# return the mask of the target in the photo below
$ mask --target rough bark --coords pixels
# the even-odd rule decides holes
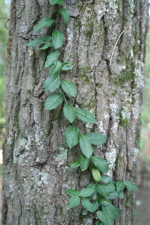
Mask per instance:
[[[95,219],[80,206],[69,211],[68,204],[69,198],[65,192],[66,188],[79,189],[84,188],[92,178],[89,173],[70,169],[69,164],[80,156],[81,152],[77,146],[70,151],[65,144],[63,132],[70,123],[64,118],[61,106],[52,111],[44,110],[44,103],[47,95],[44,91],[43,84],[45,79],[48,75],[48,69],[43,68],[48,51],[40,51],[39,47],[33,48],[27,47],[27,43],[36,37],[51,34],[53,27],[49,29],[44,29],[35,34],[33,29],[40,19],[49,16],[56,19],[56,7],[52,7],[47,0],[11,0],[11,6],[10,23],[7,50],[7,72],[5,102],[6,114],[6,130],[3,148],[4,163],[3,168],[3,196],[2,225],[52,225],[56,224],[75,225],[95,225]],[[67,79],[74,81],[78,89],[78,97],[72,100],[76,106],[85,109],[91,109],[99,123],[94,126],[77,121],[76,123],[83,133],[89,131],[101,132],[108,137],[105,145],[94,148],[94,154],[107,159],[109,166],[109,174],[113,176],[115,180],[129,180],[136,182],[140,132],[140,120],[144,81],[144,68],[145,46],[148,18],[148,0],[88,0],[84,1],[72,0],[67,0],[66,5],[71,15],[71,20],[68,26],[64,26],[63,21],[60,21],[59,29],[65,33],[65,41],[61,54],[61,59],[69,60],[75,64],[73,71],[61,75]],[[120,220],[116,221],[115,225],[130,225],[133,217],[134,194],[127,191],[123,200],[113,202],[122,209]],[[111,66],[110,63],[111,54],[118,36],[130,24],[126,31],[121,37],[115,50]]]

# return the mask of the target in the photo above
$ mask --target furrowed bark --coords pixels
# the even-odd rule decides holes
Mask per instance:
[[[5,102],[6,114],[6,129],[3,150],[4,163],[3,168],[3,190],[2,225],[52,225],[57,224],[64,225],[95,225],[95,217],[83,209],[81,205],[73,209],[68,208],[69,198],[64,191],[69,188],[81,190],[92,180],[90,173],[70,169],[69,165],[82,154],[78,147],[69,150],[65,143],[64,132],[69,123],[65,118],[62,111],[62,105],[51,111],[44,110],[44,103],[48,94],[44,92],[43,84],[48,74],[48,69],[44,68],[45,60],[50,51],[40,51],[38,47],[33,48],[27,47],[27,43],[37,37],[51,34],[53,27],[34,33],[34,27],[44,17],[56,18],[57,6],[50,6],[48,0],[11,0],[11,7],[9,33],[7,47],[7,72]],[[140,133],[140,120],[144,83],[145,44],[148,25],[148,0],[116,0],[90,1],[67,0],[65,6],[70,11],[71,19],[67,27],[60,19],[59,28],[65,35],[65,42],[61,51],[61,60],[72,61],[75,65],[71,72],[61,74],[61,76],[74,82],[78,90],[77,98],[67,99],[79,108],[92,110],[98,122],[98,125],[85,124],[77,120],[76,124],[80,129],[82,133],[93,131],[100,132],[107,136],[107,141],[103,146],[99,146],[94,149],[94,155],[100,156],[109,162],[109,175],[113,176],[114,180],[130,180],[136,183]],[[113,201],[115,205],[122,209],[121,218],[114,223],[118,225],[132,225],[135,193],[127,191],[123,200]],[[130,23],[128,28],[121,37],[115,49],[111,65],[110,61],[112,53],[118,37]]]

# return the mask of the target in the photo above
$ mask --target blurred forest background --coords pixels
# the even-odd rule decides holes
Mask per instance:
[[[146,58],[146,82],[145,89],[144,102],[142,112],[142,117],[141,121],[142,125],[141,140],[140,160],[139,167],[139,174],[138,185],[141,186],[137,195],[135,214],[135,221],[132,225],[143,225],[145,224],[150,225],[150,28],[147,39]],[[7,34],[8,30],[7,29],[9,21],[6,25],[7,19],[0,18],[0,151],[2,147],[2,142],[1,138],[4,131],[5,122],[4,115],[5,114],[4,107],[5,80],[6,68],[6,52]],[[9,18],[9,0],[0,0],[0,17]],[[0,188],[1,186],[1,181],[2,171],[0,166]],[[1,206],[1,197],[0,199],[0,208]],[[149,21],[150,23],[150,18]]]

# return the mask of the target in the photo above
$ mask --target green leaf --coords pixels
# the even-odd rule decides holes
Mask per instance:
[[[80,165],[80,157],[79,159],[75,161],[70,164],[71,169],[74,169],[79,167]]]
[[[53,92],[60,86],[61,80],[60,82],[60,77],[55,75],[53,75],[49,77],[45,80],[44,85],[44,87],[46,92]]]
[[[77,196],[72,196],[69,202],[69,208],[73,208],[79,205],[80,201],[80,198]]]
[[[61,71],[62,70],[63,71],[67,71],[72,69],[74,65],[72,64],[74,63],[64,62],[62,65]]]
[[[114,206],[110,203],[108,203],[110,204],[106,206],[102,205],[102,209],[107,216],[111,218],[115,219],[120,217],[120,211],[122,211],[118,208]]]
[[[97,214],[98,218],[102,221],[105,222],[101,224],[108,225],[114,225],[114,219],[109,217],[108,216],[107,214],[102,211],[98,211]]]
[[[82,155],[80,159],[80,167],[82,171],[83,171],[87,170],[91,159],[86,157],[87,156]]]
[[[101,205],[108,205],[109,204],[109,200],[105,198],[100,198],[99,201]]]
[[[118,193],[120,199],[123,199],[124,197],[124,191],[122,191]]]
[[[114,192],[115,190],[115,185],[111,182],[110,182],[107,184],[106,185],[109,190],[109,192]]]
[[[50,110],[54,109],[55,108],[63,102],[63,98],[62,94],[58,93],[53,93],[47,97],[45,103],[45,109]]]
[[[63,87],[64,92],[71,96],[76,97],[77,91],[76,87],[73,83],[69,81],[63,80],[61,83],[62,89]]]
[[[113,192],[111,192],[109,198],[110,199],[115,199],[119,198],[119,194],[115,191]]]
[[[106,139],[107,140],[106,136],[102,135],[104,134],[92,132],[90,133],[87,134],[87,135],[91,141],[92,144],[95,145],[100,145],[104,143],[105,143]]]
[[[64,137],[65,135],[65,141],[69,148],[71,148],[75,146],[77,143],[78,145],[79,130],[77,127],[73,126],[69,126],[65,131]]]
[[[100,182],[101,178],[100,172],[96,169],[92,169],[92,174],[95,181]]]
[[[98,185],[98,193],[104,197],[104,198],[108,199],[110,194],[109,195],[109,190],[106,185]]]
[[[75,190],[69,189],[66,190],[66,191],[71,197],[74,196],[79,196],[80,192]]]
[[[79,143],[82,153],[88,158],[90,158],[93,152],[93,149],[91,143],[89,139],[86,135],[81,134],[79,137]]]
[[[48,55],[48,56],[45,63],[45,67],[49,67],[50,66],[55,62],[57,61],[60,55],[60,52],[57,50],[53,51]]]
[[[83,207],[89,211],[91,210],[92,205],[90,201],[88,201],[90,200],[86,198],[82,198],[81,201]]]
[[[52,65],[49,72],[49,76],[58,74],[60,72],[62,64],[60,61],[58,61],[53,64],[55,65]]]
[[[81,190],[79,196],[82,197],[88,197],[92,195],[94,191],[92,188],[88,188]]]
[[[101,179],[101,182],[106,184],[112,181],[112,178],[106,175],[103,175]]]
[[[28,47],[35,47],[41,44],[49,42],[52,40],[52,37],[48,36],[43,36],[45,37],[40,37],[35,39],[28,43],[27,44]]]
[[[64,36],[62,32],[58,31],[56,31],[52,33],[52,42],[55,49],[56,49],[60,48],[63,44],[64,40]]]
[[[58,4],[59,5],[63,5],[64,4],[64,0],[49,0],[50,4],[53,5]]]
[[[64,22],[66,24],[68,24],[70,20],[70,14],[68,10],[66,9],[58,9],[59,13],[63,16]]]
[[[95,225],[102,225],[102,223],[98,221],[96,221]],[[105,225],[105,224],[104,223],[104,225]]]
[[[97,213],[98,218],[102,221],[105,222],[107,217],[107,214],[103,213],[105,212],[99,211]]]
[[[76,114],[76,110],[74,106],[68,104],[67,103],[64,107],[63,111],[65,116],[70,122],[71,123],[75,120]]]
[[[43,18],[38,24],[35,28],[34,31],[36,32],[40,30],[41,28],[51,26],[53,24],[54,20],[50,18]]]
[[[92,156],[91,159],[91,160],[94,164],[97,169],[104,173],[107,173],[108,171],[108,164],[105,160],[100,158],[96,156]]]
[[[90,212],[94,212],[98,209],[99,205],[98,201],[94,201],[91,205],[91,209]]]
[[[85,122],[88,123],[97,123],[97,122],[94,117],[92,113],[91,112],[87,110],[77,109],[76,111],[77,115],[79,118],[80,119]]]
[[[87,187],[88,188],[92,188],[94,190],[93,195],[96,194],[97,194],[97,188],[98,188],[96,184],[92,183],[89,183]]]
[[[116,185],[117,191],[118,192],[123,191],[125,187],[124,183],[122,181],[118,181]]]
[[[114,218],[111,218],[107,216],[106,220],[104,221],[106,222],[101,224],[108,225],[114,225]]]
[[[52,41],[51,41],[47,43],[42,47],[41,46],[40,50],[44,50],[49,48],[53,46]]]
[[[138,191],[138,187],[137,189],[136,184],[135,186],[132,182],[128,181],[124,181],[124,184],[128,190],[132,190],[130,191],[134,190]]]

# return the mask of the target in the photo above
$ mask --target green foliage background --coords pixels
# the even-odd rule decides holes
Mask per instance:
[[[0,129],[1,129],[5,121],[4,118],[4,98],[5,86],[5,82],[6,64],[6,52],[7,34],[8,30],[6,29],[5,24],[7,20],[0,18]],[[0,16],[3,17],[9,17],[9,4],[4,1],[5,0],[0,0]]]

